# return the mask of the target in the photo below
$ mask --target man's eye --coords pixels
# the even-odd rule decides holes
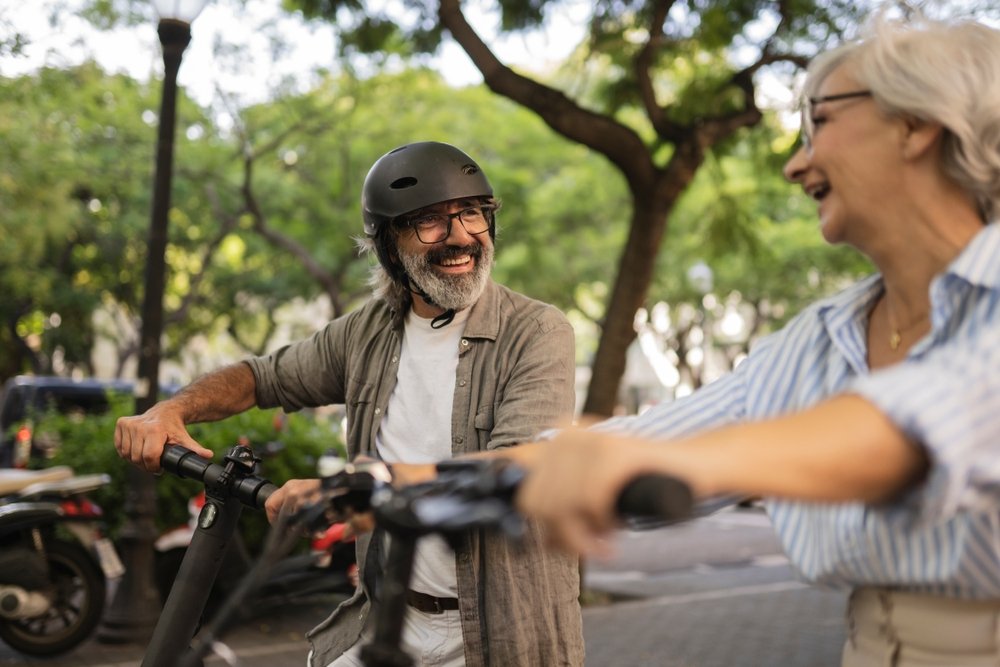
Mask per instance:
[[[826,120],[825,116],[813,116],[810,121],[813,127],[818,127],[825,124]]]
[[[417,225],[424,228],[438,226],[442,224],[444,219],[443,216],[435,215],[434,215],[421,218],[416,221]]]

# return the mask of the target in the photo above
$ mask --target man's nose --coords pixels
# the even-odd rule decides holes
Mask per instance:
[[[449,218],[449,232],[444,241],[446,242],[450,241],[458,245],[467,245],[474,241],[475,237],[467,232],[458,215]]]

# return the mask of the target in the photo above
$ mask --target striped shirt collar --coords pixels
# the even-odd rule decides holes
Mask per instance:
[[[817,302],[817,315],[830,339],[857,373],[865,372],[867,368],[867,352],[866,335],[869,313],[884,290],[882,274],[873,274],[839,293]],[[1000,290],[1000,264],[997,260],[1000,255],[1000,224],[992,223],[985,226],[933,282],[931,288],[931,300],[934,311],[941,311],[947,276],[954,276],[968,284],[980,286],[992,290]],[[936,312],[933,325],[938,326],[942,313]],[[913,352],[923,349],[921,344]]]
[[[945,273],[957,276],[972,284],[995,290],[1000,288],[1000,226],[1000,222],[995,222],[986,225],[972,240],[949,266]]]

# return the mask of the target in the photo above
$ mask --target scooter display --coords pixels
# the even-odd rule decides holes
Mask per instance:
[[[39,471],[0,470],[0,639],[19,652],[39,656],[49,656],[69,651],[88,638],[100,620],[104,609],[107,580],[122,575],[124,569],[112,543],[101,532],[102,510],[85,495],[108,484],[111,477],[102,474],[78,476],[67,465]]]

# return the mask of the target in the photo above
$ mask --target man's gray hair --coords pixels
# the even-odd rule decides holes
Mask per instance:
[[[406,287],[392,278],[387,270],[378,262],[374,238],[362,236],[355,239],[360,255],[373,257],[377,260],[371,266],[368,282],[374,298],[384,300],[398,319],[404,317],[412,303],[412,296]]]

